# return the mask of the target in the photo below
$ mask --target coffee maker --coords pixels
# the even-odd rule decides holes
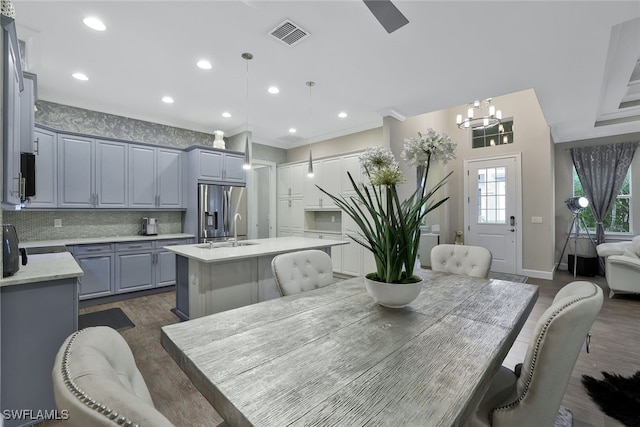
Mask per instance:
[[[157,218],[147,217],[143,217],[141,221],[141,227],[142,229],[141,234],[144,235],[157,235],[158,233],[158,225]]]

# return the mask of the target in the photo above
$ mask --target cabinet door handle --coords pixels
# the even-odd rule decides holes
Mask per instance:
[[[291,207],[292,205],[292,203],[290,199],[288,202],[288,207]]]
[[[20,188],[19,190],[20,192],[19,197],[20,195],[20,200],[26,200],[26,178],[22,178],[21,176],[20,181]]]
[[[34,142],[35,146],[34,151],[36,155],[39,155],[39,138],[40,137],[36,138]]]

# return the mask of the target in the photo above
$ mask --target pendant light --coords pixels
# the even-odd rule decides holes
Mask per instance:
[[[243,169],[247,170],[251,169],[251,162],[249,148],[249,62],[254,56],[250,53],[243,53],[242,58],[246,60],[246,119],[247,127],[245,145],[245,152],[243,165]]]
[[[307,176],[311,178],[312,177],[314,176],[313,165],[313,160],[312,155],[311,144],[310,143],[308,169]],[[315,82],[311,81],[307,81],[306,84],[309,88],[309,131],[310,133],[311,125],[311,89],[315,84]]]

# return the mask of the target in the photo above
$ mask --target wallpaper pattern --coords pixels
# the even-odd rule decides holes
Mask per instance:
[[[156,144],[180,148],[186,148],[193,145],[200,145],[213,146],[214,135],[130,118],[103,113],[40,100],[36,102],[37,110],[35,117],[36,124],[46,126],[55,130],[128,141]]]

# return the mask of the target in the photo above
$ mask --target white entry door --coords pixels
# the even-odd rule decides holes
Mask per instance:
[[[467,233],[466,244],[485,247],[491,251],[493,259],[490,271],[517,274],[518,246],[518,238],[519,210],[517,206],[517,194],[520,186],[519,171],[519,156],[508,156],[498,158],[465,161],[465,168],[467,172],[466,194],[467,198],[467,211],[465,217]]]

